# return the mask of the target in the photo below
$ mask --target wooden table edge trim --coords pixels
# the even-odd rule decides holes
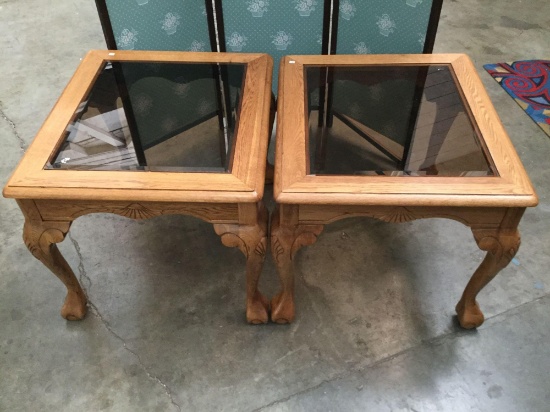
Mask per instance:
[[[132,61],[139,60],[146,56],[148,61],[153,62],[169,62],[176,60],[183,62],[196,63],[248,63],[266,55],[266,53],[242,53],[220,52],[202,52],[180,51],[137,50],[112,50],[94,49],[87,52],[86,56],[90,55],[96,58],[107,60],[114,58],[118,61]]]
[[[473,63],[468,55],[460,54],[452,64],[454,73],[460,81],[458,83],[464,102],[472,113],[472,122],[476,123],[482,134],[484,143],[487,147],[488,155],[492,157],[491,161],[495,163],[500,176],[520,187],[525,192],[534,192],[534,188],[517,152],[481,80]],[[484,116],[484,110],[489,114]],[[471,72],[475,75],[468,76]]]
[[[182,202],[239,203],[255,203],[261,200],[263,192],[253,191],[232,192],[224,191],[194,191],[172,190],[145,190],[123,189],[96,189],[84,190],[77,188],[54,188],[16,187],[6,186],[3,191],[4,198],[24,199],[79,200],[99,201],[103,200],[124,201],[145,201],[168,202]]]
[[[99,75],[98,69],[102,58],[93,50],[88,52],[77,67],[69,80],[58,97],[27,148],[11,174],[6,186],[13,186],[15,181],[23,179],[29,174],[43,169],[48,159],[61,143],[61,136],[49,137],[49,129],[54,125],[62,123],[67,124],[63,119],[70,118],[74,115],[74,110],[68,110],[64,113],[64,117],[60,120],[54,117],[54,112],[60,111],[61,107],[72,101],[82,101],[84,97],[88,94],[92,86],[93,81],[88,79],[93,79]],[[49,149],[49,153],[46,156],[43,152],[42,146],[46,145],[51,140],[55,144]],[[86,83],[87,87],[84,89],[79,89],[76,79]]]
[[[307,65],[320,65],[324,66],[341,65],[351,66],[360,65],[379,65],[383,66],[390,65],[407,65],[430,64],[443,64],[448,65],[460,59],[461,56],[466,56],[462,53],[435,53],[433,54],[375,54],[357,55],[353,54],[323,55],[291,55],[285,56],[286,59],[295,61],[296,64]]]
[[[538,203],[538,198],[536,194],[528,195],[454,195],[435,194],[431,195],[407,194],[349,194],[343,199],[342,193],[301,193],[275,192],[274,199],[277,203],[286,204],[310,204],[314,205],[325,204],[344,206],[351,205],[394,206],[435,206],[444,207],[448,206],[459,207],[535,207]]]
[[[273,61],[272,57],[266,54],[263,54],[247,63],[253,63],[260,64],[261,70],[265,71],[265,79],[258,79],[264,86],[255,90],[254,103],[260,106],[253,110],[254,116],[254,126],[249,128],[253,131],[248,134],[239,127],[238,136],[247,138],[247,143],[256,142],[254,152],[257,158],[257,163],[252,162],[255,156],[249,156],[250,163],[244,169],[232,170],[231,173],[239,179],[252,190],[255,190],[263,196],[265,181],[265,171],[267,160],[267,155],[269,140],[271,136],[269,134],[269,124],[271,100]]]

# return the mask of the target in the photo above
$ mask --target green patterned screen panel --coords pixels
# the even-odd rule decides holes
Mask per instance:
[[[322,54],[322,41],[324,2],[320,0],[224,0],[222,3],[225,34],[226,51],[231,52],[258,52],[270,54],[274,58],[273,81],[273,92],[277,94],[279,62],[283,56],[293,54]]]
[[[118,49],[125,50],[164,50],[187,51],[211,51],[205,2],[201,0],[107,0],[106,3],[115,41]]]
[[[404,53],[422,53],[424,46],[433,1],[427,0],[340,0],[337,40],[337,54],[381,54]]]

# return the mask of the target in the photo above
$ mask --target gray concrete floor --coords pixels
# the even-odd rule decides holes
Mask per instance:
[[[386,411],[550,411],[550,189],[550,140],[482,69],[484,63],[550,57],[550,3],[546,0],[445,0],[435,51],[469,53],[538,191],[541,205],[526,212],[520,227],[524,241],[515,261],[481,293],[479,300],[488,320],[476,332],[459,329],[452,311],[468,279],[483,257],[467,228],[456,222],[436,219],[393,225],[367,219],[350,219],[330,225],[314,246],[302,250],[297,258],[297,319],[292,325],[249,326],[244,321],[244,260],[237,250],[223,247],[210,225],[189,217],[168,217],[136,222],[112,215],[92,215],[77,219],[69,237],[59,246],[84,285],[92,303],[89,314],[82,322],[67,322],[58,315],[65,292],[62,284],[28,253],[21,239],[22,216],[13,200],[0,199],[0,411],[124,411],[259,410],[268,411],[351,410]],[[0,0],[0,99],[1,179],[3,185],[87,50],[105,47],[93,1]],[[267,260],[261,287],[270,296],[278,288],[273,264]]]

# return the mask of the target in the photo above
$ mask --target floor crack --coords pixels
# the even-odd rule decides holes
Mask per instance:
[[[90,307],[91,311],[101,322],[110,333],[113,336],[123,344],[123,348],[134,356],[137,360],[140,366],[149,378],[162,386],[172,405],[176,407],[179,412],[182,410],[179,404],[176,403],[169,387],[157,376],[150,372],[147,366],[143,362],[139,354],[130,348],[122,337],[114,331],[107,320],[102,315],[95,305],[91,301],[89,298],[87,289],[91,287],[92,283],[90,278],[86,272],[83,262],[83,258],[79,244],[69,231],[68,236],[74,246],[79,259],[79,263],[78,268],[80,281],[81,285],[84,278],[88,283],[88,287],[83,287],[83,289],[88,298],[88,306]]]
[[[252,412],[259,412],[265,409],[276,405],[281,404],[295,397],[300,395],[314,390],[326,384],[339,379],[344,378],[357,371],[349,370],[338,374],[331,378],[322,381],[316,385],[292,394],[284,398],[276,400],[268,404],[253,410]]]
[[[69,231],[68,236],[72,243],[75,249],[79,259],[78,272],[79,270],[79,280],[82,286],[84,278],[87,283],[86,287],[83,286],[84,291],[88,296],[87,290],[91,289],[92,285],[92,282],[85,269],[83,262],[83,258],[80,247],[78,243]]]
[[[25,142],[18,132],[15,123],[4,113],[2,102],[0,102],[0,115],[11,127],[15,136],[18,140],[20,149],[24,152],[25,151],[27,146]]]
[[[130,348],[128,346],[124,339],[114,331],[108,322],[101,314],[93,303],[89,301],[88,304],[92,310],[93,314],[99,319],[110,333],[123,344],[123,348],[134,356],[137,360],[139,364],[148,377],[150,379],[162,386],[172,405],[174,405],[179,412],[183,411],[182,410],[179,404],[176,403],[169,387],[157,376],[150,372],[148,367],[143,363],[139,354]]]

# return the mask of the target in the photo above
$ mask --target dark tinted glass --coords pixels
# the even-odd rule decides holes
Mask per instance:
[[[418,66],[306,67],[306,74],[309,127],[310,174],[363,175],[415,175],[476,176],[495,175],[494,171],[469,116],[454,79],[450,66],[441,65],[437,66]],[[329,127],[319,127],[319,90],[325,84],[322,79],[327,79],[328,101],[326,105]]]
[[[227,172],[230,168],[232,151],[239,115],[245,71],[245,66],[241,64],[211,64],[114,62],[106,64],[93,85],[89,94],[79,107],[72,123],[68,125],[66,136],[60,148],[46,168],[55,168],[85,170],[130,170],[197,171]]]

